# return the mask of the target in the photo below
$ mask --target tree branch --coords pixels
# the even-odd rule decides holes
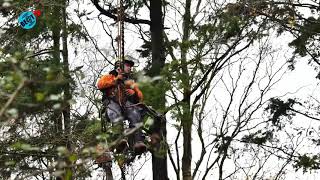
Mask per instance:
[[[11,104],[17,96],[20,91],[25,85],[26,81],[24,80],[22,80],[22,81],[14,92],[4,106],[1,110],[0,113],[0,118],[2,117],[5,111]]]
[[[320,121],[320,119],[315,117],[313,117],[305,113],[298,111],[294,109],[290,108],[290,110],[294,112],[309,118],[315,120]]]
[[[99,5],[99,0],[92,0],[92,2],[96,8],[100,11],[100,13],[117,21],[118,17],[110,11],[106,10]],[[140,19],[133,18],[129,17],[124,17],[124,21],[129,23],[136,24],[144,24],[151,25],[151,21],[150,20]]]

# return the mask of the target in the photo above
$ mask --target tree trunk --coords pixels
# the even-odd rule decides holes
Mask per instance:
[[[183,180],[190,180],[192,179],[191,170],[192,150],[192,146],[191,142],[192,138],[191,139],[192,125],[192,118],[190,112],[190,107],[188,103],[190,103],[190,99],[190,97],[188,98],[189,102],[187,100],[184,108],[183,109],[184,111],[182,116],[183,120],[182,118],[183,140],[183,149],[182,166]]]
[[[165,64],[164,42],[163,29],[163,21],[162,4],[162,0],[150,0],[150,14],[151,24],[150,29],[151,33],[152,53],[152,65],[150,70],[148,74],[151,76],[159,76],[161,71]],[[158,157],[152,154],[152,162],[153,176],[153,180],[168,180],[167,169],[167,154],[164,154],[163,157]],[[160,135],[162,133],[163,141],[166,141],[166,124],[167,123],[163,122],[157,125],[160,127]],[[158,107],[154,107],[158,109],[165,106],[165,92],[161,92]]]
[[[189,40],[190,35],[191,13],[190,15],[191,0],[186,0],[185,13],[183,17],[183,33],[181,49],[181,63],[182,73],[185,77],[181,79],[183,86],[184,90],[183,97],[185,101],[183,103],[183,112],[181,122],[182,122],[183,138],[183,149],[182,166],[182,170],[183,180],[191,180],[192,178],[191,170],[192,152],[191,136],[192,130],[192,126],[193,118],[190,111],[190,88],[191,90],[190,84],[187,59],[188,47],[187,48],[184,44]]]
[[[71,88],[70,84],[71,80],[68,58],[68,46],[67,39],[68,35],[66,18],[67,19],[66,9],[67,5],[67,1],[63,0],[58,1],[60,5],[53,6],[53,11],[52,16],[56,19],[52,27],[53,45],[53,61],[57,68],[61,66],[60,49],[61,44],[60,43],[60,39],[62,39],[62,58],[63,76],[66,82],[63,84],[64,100],[62,107],[62,111],[56,112],[56,116],[55,121],[56,132],[58,136],[64,135],[63,141],[58,145],[66,146],[69,151],[71,150],[71,145],[69,139],[71,127],[70,126],[70,104],[69,100],[72,100]],[[65,177],[68,179],[72,179],[72,173],[71,168],[65,168],[66,172]],[[71,165],[71,161],[70,163],[67,157],[66,161],[67,165]]]
[[[64,92],[64,103],[62,112],[63,116],[64,133],[65,139],[65,144],[70,153],[72,153],[71,143],[70,138],[71,131],[70,112],[71,108],[70,101],[72,98],[71,88],[70,84],[72,80],[70,73],[69,67],[68,54],[68,42],[67,21],[67,16],[66,12],[67,4],[68,6],[67,1],[63,0],[62,15],[62,47],[63,67],[63,75],[66,81],[63,88]],[[68,179],[72,179],[72,168],[67,167],[66,170],[66,176]],[[70,162],[69,158],[66,159],[67,165],[67,166],[71,166],[73,162]]]
[[[61,29],[60,24],[60,17],[61,15],[60,10],[61,10],[59,6],[55,6],[53,7],[52,8],[52,17],[54,17],[55,18],[53,23],[52,26],[52,30],[53,48],[53,52],[52,54],[54,67],[56,68],[59,66],[60,62],[60,39],[61,35],[60,33]],[[55,110],[54,114],[54,118],[55,132],[57,135],[61,134],[62,128],[62,123],[61,116],[60,112],[56,112]]]
[[[164,42],[164,38],[163,33],[164,33],[163,28],[163,24],[162,1],[155,0],[151,0],[150,3],[150,14],[151,24],[150,28],[151,34],[152,54],[152,64],[151,68],[149,72],[149,75],[153,76],[157,76],[161,74],[160,73],[165,64]]]
[[[62,19],[63,17],[62,24],[62,42],[63,47],[62,51],[63,61],[63,69],[64,77],[67,81],[64,86],[64,105],[63,114],[65,133],[66,136],[69,137],[71,128],[70,125],[70,108],[71,110],[70,103],[71,98],[72,100],[71,88],[70,84],[72,79],[71,79],[69,67],[68,56],[68,49],[67,38],[68,36],[66,18],[67,20],[66,8],[67,4],[65,0],[64,2],[64,6],[62,10]],[[70,149],[69,144],[68,142],[67,145],[68,149]]]
[[[115,180],[113,178],[112,169],[111,165],[107,165],[104,169],[106,174],[105,179],[106,180]]]
[[[54,18],[52,25],[52,29],[53,47],[53,55],[52,53],[54,67],[54,71],[58,73],[58,68],[60,67],[61,61],[60,55],[60,51],[61,25],[61,15],[62,17],[61,11],[61,7],[56,5],[52,7],[52,18]],[[56,137],[60,139],[62,134],[63,128],[63,122],[62,124],[63,119],[62,114],[60,110],[54,110],[54,116],[53,116],[55,128]],[[63,145],[63,141],[59,141],[57,145],[57,146],[61,146]],[[60,180],[64,179],[63,178],[62,176],[59,176],[55,179]],[[55,159],[56,162],[59,159]]]

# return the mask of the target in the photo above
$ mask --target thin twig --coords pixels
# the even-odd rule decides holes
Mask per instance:
[[[22,81],[14,92],[4,106],[1,110],[0,113],[0,120],[6,110],[12,103],[17,96],[20,91],[24,86],[26,82],[27,81],[23,80]]]

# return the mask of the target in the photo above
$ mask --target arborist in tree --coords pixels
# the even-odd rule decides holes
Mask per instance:
[[[106,116],[111,122],[116,136],[123,134],[123,120],[127,119],[130,123],[130,127],[132,128],[136,127],[137,123],[141,123],[142,119],[141,108],[139,104],[143,99],[143,95],[137,85],[132,78],[132,67],[134,66],[134,62],[130,60],[125,60],[122,62],[119,61],[115,63],[115,68],[107,75],[103,75],[98,81],[97,85],[98,89],[103,92],[103,96],[102,100],[106,108]],[[144,143],[144,136],[139,128],[134,135],[135,142],[133,148],[136,154],[140,154],[146,151],[148,149]],[[117,152],[121,152],[128,147],[128,143],[126,139],[122,139],[115,148]]]

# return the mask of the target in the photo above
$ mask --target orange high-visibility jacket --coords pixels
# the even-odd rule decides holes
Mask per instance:
[[[98,81],[97,85],[98,89],[102,91],[106,91],[107,95],[107,96],[111,95],[114,90],[116,83],[117,77],[111,74],[107,74],[109,75],[103,75]],[[143,100],[143,95],[137,84],[132,80],[127,80],[126,79],[125,84],[126,89],[130,89],[134,90],[135,94],[138,98],[140,102]]]

